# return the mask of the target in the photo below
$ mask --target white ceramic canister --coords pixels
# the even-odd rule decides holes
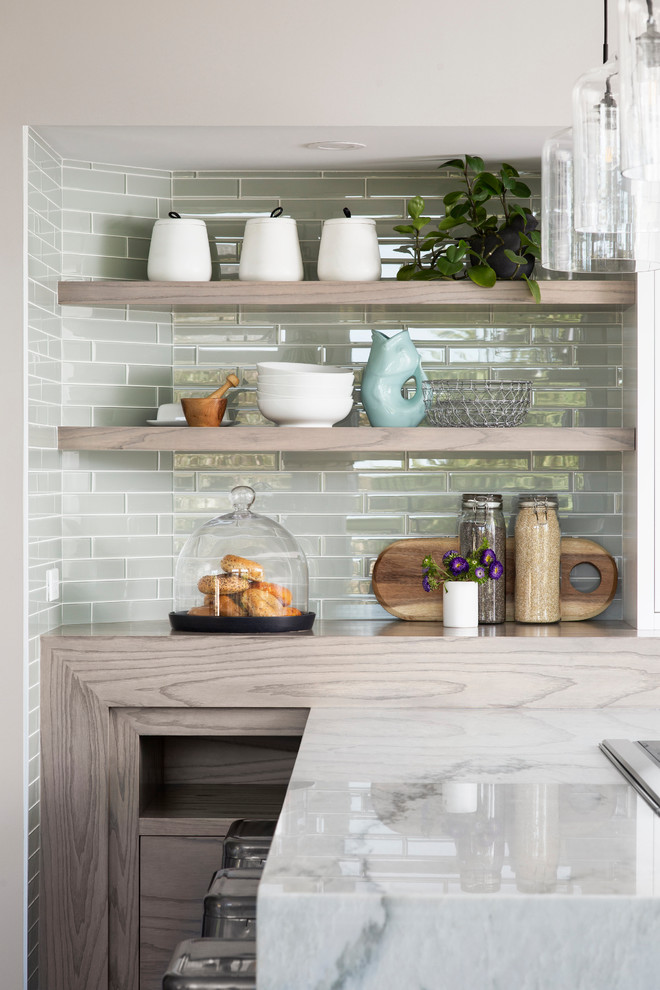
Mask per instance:
[[[373,281],[381,279],[381,261],[375,221],[369,218],[351,216],[346,210],[347,216],[329,219],[324,222],[322,231],[317,269],[318,279],[322,281]]]
[[[210,281],[212,272],[211,256],[206,223],[202,219],[181,218],[177,213],[171,212],[168,218],[155,221],[152,233],[148,258],[147,276],[150,281]]]
[[[246,281],[302,281],[304,276],[303,265],[295,218],[281,216],[282,208],[278,207],[269,217],[252,218],[246,221],[239,267],[239,279]]]

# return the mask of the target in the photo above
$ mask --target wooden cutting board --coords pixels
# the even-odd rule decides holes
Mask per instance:
[[[458,549],[458,537],[452,538],[406,539],[395,542],[381,552],[374,566],[372,580],[374,593],[381,606],[397,617],[405,620],[442,621],[442,592],[425,592],[422,586],[422,560],[430,553],[438,563],[447,550]],[[561,620],[568,621],[590,619],[602,613],[612,601],[617,587],[618,571],[613,557],[599,544],[585,538],[561,538]],[[601,580],[597,588],[590,592],[581,592],[570,583],[570,572],[580,563],[591,563],[599,572]],[[508,537],[506,555],[506,619],[514,620],[515,540]]]

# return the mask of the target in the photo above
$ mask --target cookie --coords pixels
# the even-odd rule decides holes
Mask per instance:
[[[277,616],[282,614],[282,604],[275,596],[261,590],[251,587],[241,595],[241,603],[250,616],[261,617]]]
[[[254,581],[262,581],[264,574],[263,566],[255,562],[245,558],[227,553],[222,559],[220,563],[222,570],[228,573],[237,573]]]
[[[286,587],[271,583],[257,581],[252,583],[251,588],[263,591],[279,599],[281,603],[285,606],[291,605],[292,599],[292,592]]]
[[[293,607],[284,607],[281,614],[284,616],[299,616],[302,614],[301,611]]]
[[[220,595],[228,595],[241,593],[249,588],[249,582],[247,578],[236,575],[226,574],[204,575],[198,582],[198,588],[201,593],[205,595],[213,595],[217,592]]]

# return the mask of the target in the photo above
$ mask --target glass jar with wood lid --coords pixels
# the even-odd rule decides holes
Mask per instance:
[[[552,623],[560,620],[560,557],[561,535],[557,513],[558,501],[555,495],[524,495],[519,498],[515,532],[515,618],[517,622],[532,623]]]
[[[505,567],[506,553],[506,530],[502,507],[502,494],[471,493],[462,495],[461,515],[459,521],[459,534],[460,552],[462,556],[475,553],[485,538],[496,559]],[[503,623],[506,618],[506,608],[505,573],[499,580],[487,581],[480,585],[478,590],[479,606],[479,624],[494,624]]]

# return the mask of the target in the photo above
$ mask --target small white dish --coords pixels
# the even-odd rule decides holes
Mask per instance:
[[[182,419],[185,424],[185,417],[181,402],[175,402],[173,403],[166,403],[159,406],[157,412],[157,421],[165,421],[170,424]]]

